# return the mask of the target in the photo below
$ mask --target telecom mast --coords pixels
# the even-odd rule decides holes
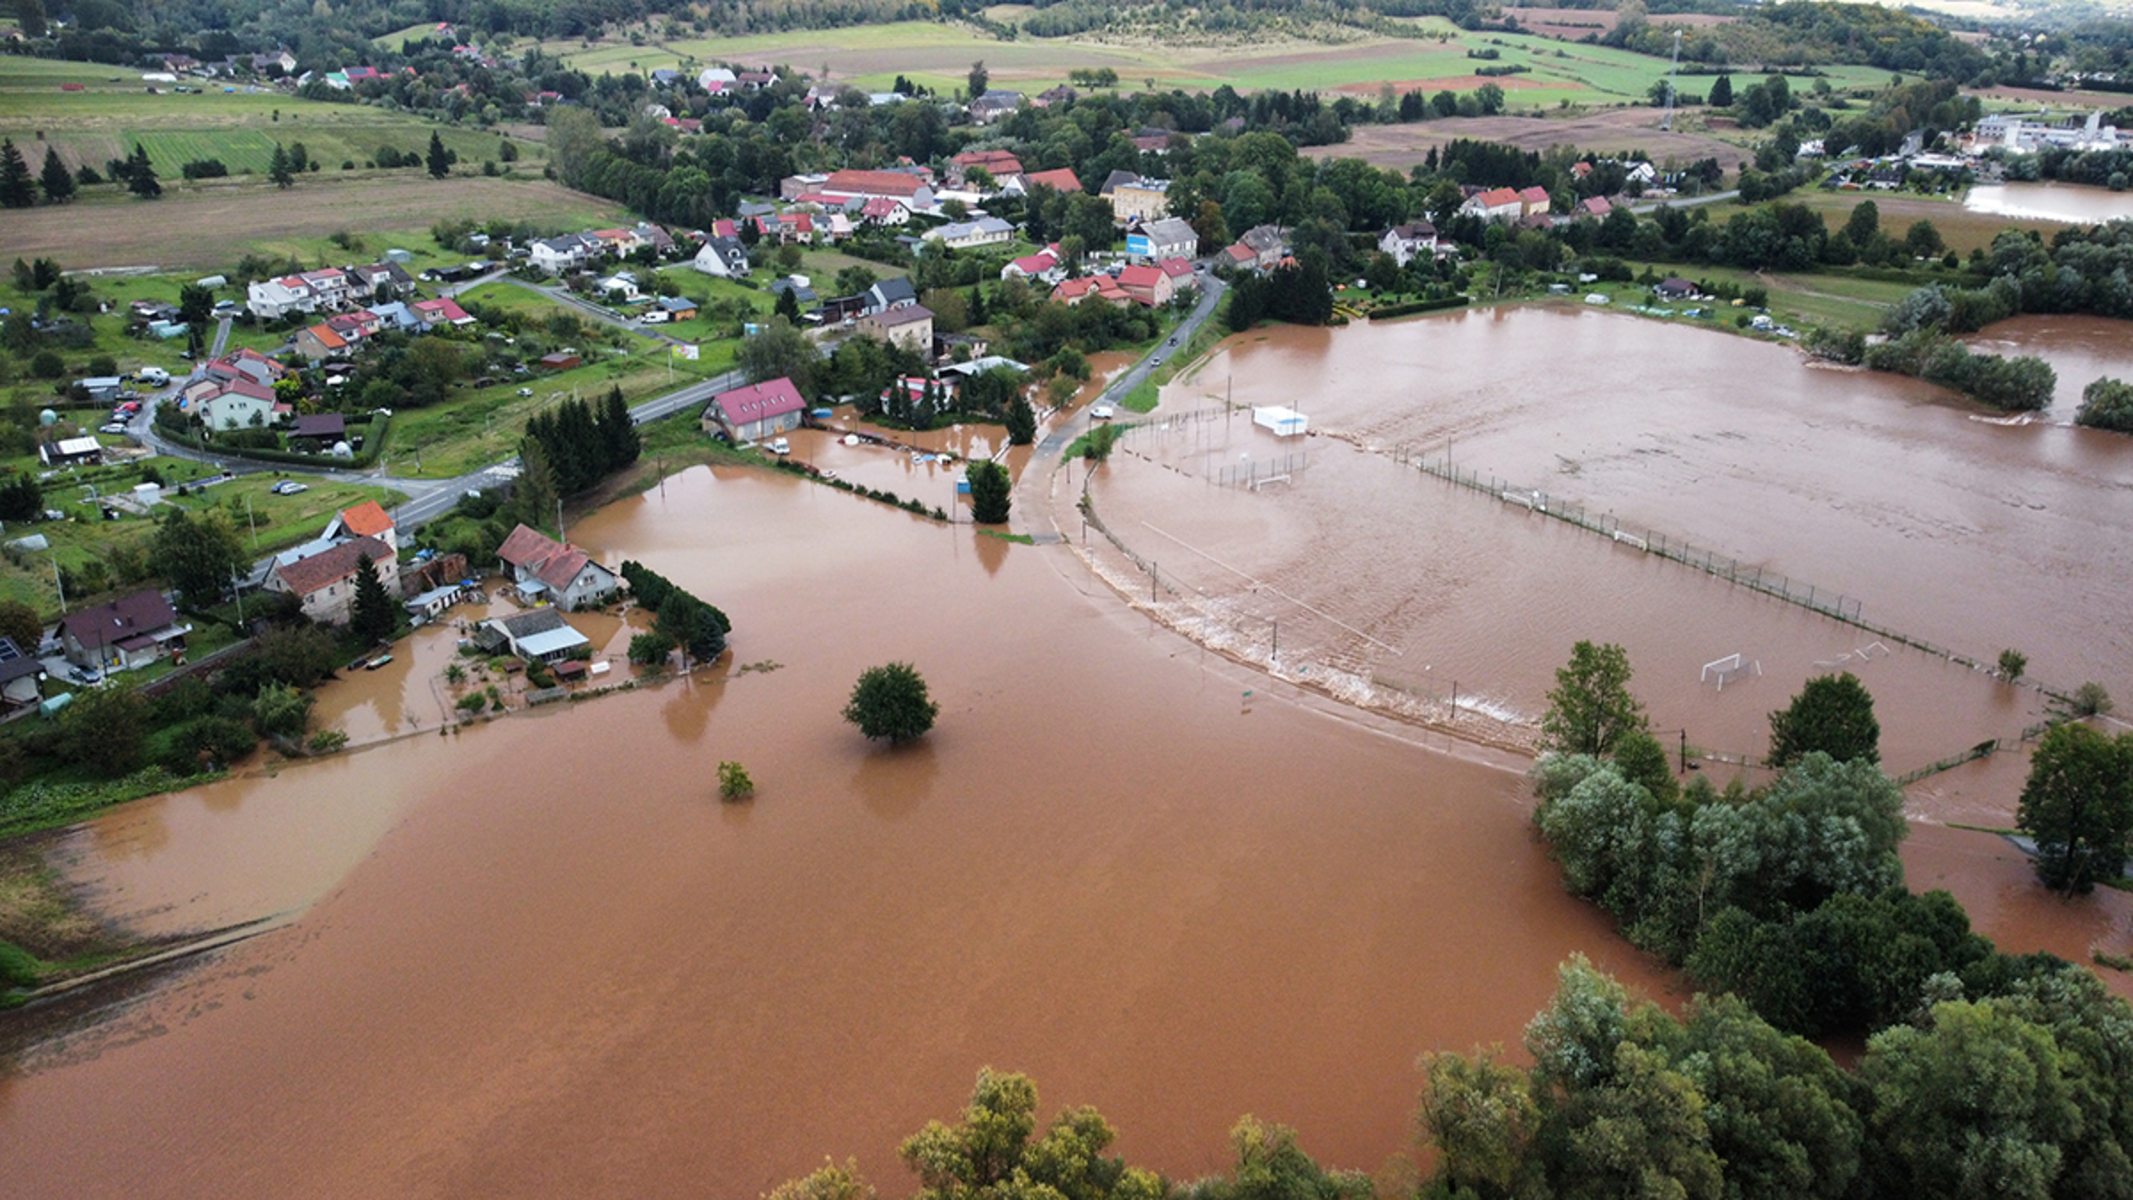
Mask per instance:
[[[1663,131],[1670,130],[1675,111],[1680,47],[1683,31],[1677,28],[1673,32],[1672,61],[1668,78],[1664,112],[1659,128]]]

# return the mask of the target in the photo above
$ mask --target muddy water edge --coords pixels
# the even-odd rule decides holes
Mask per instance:
[[[747,1195],[848,1152],[896,1188],[895,1141],[959,1104],[980,1064],[1032,1071],[1050,1103],[1094,1103],[1122,1129],[1124,1153],[1183,1177],[1222,1165],[1227,1127],[1245,1111],[1293,1124],[1326,1160],[1375,1169],[1409,1146],[1418,1052],[1516,1039],[1567,954],[1579,950],[1661,997],[1669,982],[1564,892],[1530,833],[1519,763],[1423,749],[1408,731],[1331,711],[1126,613],[1059,549],[1009,545],[785,477],[697,468],[572,528],[589,548],[639,559],[724,606],[739,626],[739,659],[770,665],[499,721],[450,737],[415,736],[337,761],[167,797],[90,826],[156,823],[161,837],[126,837],[136,906],[247,883],[263,861],[322,850],[347,870],[299,921],[218,955],[37,1046],[0,1079],[0,1136],[14,1149],[10,1183],[24,1195]],[[944,706],[940,727],[921,745],[891,753],[866,747],[835,713],[859,669],[894,657],[918,663]],[[752,805],[717,804],[711,767],[739,758],[761,788]]]

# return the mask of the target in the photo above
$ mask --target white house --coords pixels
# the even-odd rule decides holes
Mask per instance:
[[[313,313],[319,304],[311,289],[298,277],[291,277],[250,282],[247,289],[247,308],[255,317],[265,320],[278,320],[292,312]]]
[[[722,278],[745,278],[750,273],[751,267],[745,246],[736,237],[712,237],[707,239],[694,258],[693,265],[699,272]]]
[[[1000,218],[987,216],[973,221],[952,223],[929,231],[925,236],[926,240],[937,241],[946,246],[959,249],[1001,244],[1012,239],[1014,228],[1012,224]]]
[[[1169,258],[1197,258],[1198,235],[1189,223],[1181,218],[1166,217],[1144,222],[1128,233],[1126,241],[1128,254],[1145,262],[1153,262]]]
[[[1393,257],[1397,265],[1404,267],[1417,257],[1434,254],[1438,244],[1437,232],[1434,226],[1426,221],[1391,227],[1380,237],[1379,250]]]
[[[247,379],[229,381],[221,385],[221,390],[206,400],[202,406],[200,414],[208,429],[216,431],[266,427],[274,421],[273,408],[275,397],[272,390]]]
[[[600,606],[618,590],[618,576],[578,548],[559,543],[521,523],[498,549],[498,557],[509,570],[517,591],[527,600],[546,600],[565,610]]]
[[[555,275],[582,265],[599,247],[599,241],[579,234],[567,234],[558,237],[533,241],[528,257],[534,266],[548,274]]]

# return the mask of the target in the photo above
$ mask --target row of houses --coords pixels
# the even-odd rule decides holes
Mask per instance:
[[[417,282],[396,262],[390,260],[359,266],[331,267],[270,279],[255,281],[248,285],[246,307],[253,316],[263,320],[279,320],[296,313],[313,314],[323,311],[335,311],[353,305],[402,299],[414,294]]]
[[[1196,269],[1188,259],[1173,257],[1151,264],[1129,264],[1110,272],[1062,280],[1052,290],[1050,299],[1071,306],[1093,298],[1120,306],[1133,303],[1154,307],[1168,304],[1178,292],[1194,285]]]
[[[390,332],[418,334],[445,327],[466,327],[477,323],[455,300],[447,297],[409,302],[396,301],[373,305],[337,314],[298,332],[293,342],[297,351],[313,362],[350,355],[358,351],[365,340]]]
[[[587,266],[606,258],[620,258],[647,247],[662,255],[674,251],[676,244],[671,234],[655,223],[641,222],[630,228],[616,227],[535,240],[527,247],[529,263],[548,275],[558,275]]]

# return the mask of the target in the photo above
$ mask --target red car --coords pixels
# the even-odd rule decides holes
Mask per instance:
[[[136,401],[128,401],[117,406],[116,412],[122,414],[130,416],[139,412],[141,408],[141,404]]]

